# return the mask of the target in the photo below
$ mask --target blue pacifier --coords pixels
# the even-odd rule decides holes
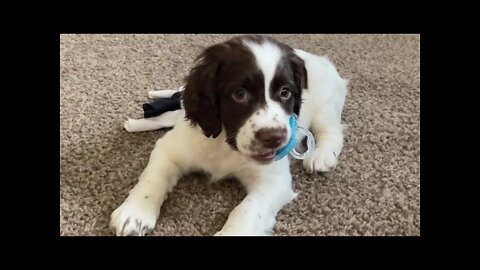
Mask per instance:
[[[309,130],[297,125],[298,118],[296,114],[292,114],[290,117],[289,122],[291,132],[291,136],[289,141],[286,146],[276,151],[275,160],[279,160],[283,158],[287,155],[290,154],[293,158],[298,159],[303,159],[310,155],[315,147],[315,140],[313,134]],[[302,151],[298,152],[296,148],[299,148],[301,140],[306,136],[307,138],[307,149],[302,154]]]

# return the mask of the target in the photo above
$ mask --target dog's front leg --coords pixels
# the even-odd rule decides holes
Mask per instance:
[[[130,192],[128,198],[112,213],[110,225],[114,228],[117,236],[142,236],[153,229],[155,225],[160,212],[161,205],[166,198],[167,192],[171,191],[177,182],[181,174],[180,170],[165,150],[165,146],[168,145],[168,139],[172,137],[168,132],[164,137],[158,140],[153,151],[152,151],[148,165],[140,176],[139,181],[136,185]]]
[[[281,208],[295,198],[297,194],[293,192],[291,185],[291,176],[289,172],[284,172],[284,174],[279,173],[275,174],[266,174],[257,179],[240,179],[247,189],[248,194],[244,199],[230,214],[226,222],[221,231],[217,232],[214,236],[238,236],[242,235],[247,236],[270,235],[276,222],[276,217]]]

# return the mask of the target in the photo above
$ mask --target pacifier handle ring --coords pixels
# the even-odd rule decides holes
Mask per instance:
[[[289,141],[286,146],[278,150],[276,154],[275,160],[279,160],[283,158],[288,155],[296,159],[304,159],[309,156],[315,147],[315,140],[313,134],[307,129],[298,125],[297,120],[298,122],[298,117],[296,114],[292,114],[289,120],[290,127],[292,133]],[[298,138],[300,137],[298,133],[303,133],[303,135],[307,137],[307,149],[304,153],[300,153],[295,150],[296,145],[301,142]]]
[[[290,152],[290,154],[293,158],[297,159],[302,160],[309,156],[311,153],[315,148],[315,140],[313,134],[307,129],[303,127],[297,125],[297,132],[301,131],[306,135],[307,139],[307,150],[303,153],[298,153],[294,147]]]

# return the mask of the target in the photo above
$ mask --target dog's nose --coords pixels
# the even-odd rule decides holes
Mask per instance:
[[[275,149],[281,145],[284,140],[285,142],[287,132],[285,128],[280,128],[282,129],[260,129],[260,130],[256,132],[255,137],[261,142],[264,147],[269,148]]]

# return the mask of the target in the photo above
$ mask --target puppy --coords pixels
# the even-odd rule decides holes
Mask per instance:
[[[248,194],[244,199],[230,214],[222,229],[215,234],[220,236],[235,235],[271,235],[273,230],[279,210],[297,196],[293,189],[288,157],[275,161],[276,151],[287,144],[292,133],[288,120],[293,113],[299,116],[298,124],[311,130],[316,140],[316,148],[310,156],[302,161],[307,172],[326,172],[335,167],[343,145],[343,133],[341,118],[348,82],[341,78],[333,65],[327,58],[294,49],[268,36],[256,35],[242,35],[207,48],[198,56],[196,64],[187,76],[182,99],[181,117],[175,118],[174,127],[156,142],[147,166],[124,202],[111,214],[111,225],[118,236],[144,235],[154,228],[163,202],[182,176],[193,171],[204,171],[215,181],[228,177],[234,177],[242,183]]]

